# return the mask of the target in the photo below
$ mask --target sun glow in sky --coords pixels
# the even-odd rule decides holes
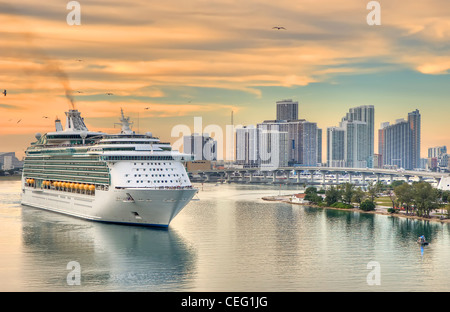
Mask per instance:
[[[428,147],[450,144],[450,6],[449,0],[381,1],[381,25],[369,26],[366,21],[368,1],[306,0],[240,0],[170,0],[166,1],[138,0],[123,1],[81,0],[81,25],[67,25],[67,1],[51,0],[41,3],[30,0],[19,0],[12,3],[0,2],[0,90],[7,89],[7,96],[0,96],[0,151],[15,151],[19,159],[37,132],[43,133],[53,130],[56,115],[64,121],[64,113],[70,106],[66,91],[73,97],[76,108],[81,111],[90,130],[115,132],[121,107],[134,121],[134,129],[143,132],[150,131],[165,141],[173,142],[179,138],[170,136],[172,127],[182,124],[193,128],[194,116],[203,117],[203,125],[213,124],[223,126],[230,123],[232,110],[235,124],[248,125],[275,118],[275,101],[289,98],[299,101],[299,117],[315,123],[326,132],[327,127],[336,126],[349,108],[362,105],[375,105],[376,131],[380,123],[407,117],[408,112],[419,109],[422,115],[422,158]],[[275,30],[272,26],[284,26],[286,30]]]

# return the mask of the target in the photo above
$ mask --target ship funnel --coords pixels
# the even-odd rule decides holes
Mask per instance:
[[[84,120],[81,116],[79,111],[77,110],[69,110],[69,112],[66,112],[66,122],[65,131],[88,131],[88,129],[85,124]]]

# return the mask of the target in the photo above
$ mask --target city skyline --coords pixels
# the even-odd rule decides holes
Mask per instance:
[[[193,117],[202,116],[204,125],[215,124],[225,127],[233,110],[235,124],[249,125],[276,117],[275,102],[287,98],[299,102],[298,117],[315,123],[322,129],[335,125],[337,116],[341,116],[352,107],[372,104],[377,110],[374,123],[376,131],[382,122],[392,121],[417,108],[423,116],[421,154],[426,155],[428,147],[450,145],[450,127],[445,117],[450,114],[449,98],[450,34],[447,12],[450,8],[448,1],[419,1],[406,6],[399,3],[381,2],[382,26],[368,26],[366,3],[354,0],[337,4],[330,0],[317,1],[282,1],[275,4],[267,0],[245,2],[203,1],[160,3],[134,0],[125,6],[116,1],[99,1],[88,3],[81,1],[81,26],[68,26],[66,4],[55,0],[40,4],[30,0],[21,0],[13,4],[1,3],[2,37],[0,89],[8,91],[6,95],[0,94],[0,141],[4,152],[15,151],[19,158],[38,132],[43,133],[54,130],[54,117],[63,118],[71,104],[66,95],[72,99],[92,131],[118,132],[114,126],[122,109],[135,121],[134,128],[142,133],[150,131],[165,141],[173,142],[178,139],[170,136],[172,127],[181,123],[193,129]],[[324,136],[321,155],[326,159],[326,140]],[[282,25],[286,30],[273,30],[273,25]]]

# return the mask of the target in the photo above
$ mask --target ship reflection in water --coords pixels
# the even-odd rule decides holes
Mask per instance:
[[[23,273],[28,276],[26,285],[23,285],[26,290],[42,290],[42,284],[54,291],[62,290],[69,291],[163,291],[175,288],[183,290],[184,285],[189,288],[188,281],[192,279],[191,275],[195,264],[195,253],[187,247],[187,243],[183,239],[175,230],[108,224],[101,224],[89,221],[75,219],[65,216],[29,208],[23,208],[22,213],[22,220],[23,246],[27,255],[23,260]],[[67,264],[72,261],[76,261],[80,266],[80,285],[69,286],[66,278],[73,268],[67,268]]]

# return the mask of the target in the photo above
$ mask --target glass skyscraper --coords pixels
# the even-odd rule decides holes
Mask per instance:
[[[421,167],[420,160],[421,123],[421,116],[418,110],[416,110],[408,114],[408,120],[402,119],[398,119],[395,124],[383,123],[379,132],[379,154],[381,154],[383,166],[386,167],[395,167],[410,170]]]
[[[374,154],[374,106],[370,105],[349,108],[349,111],[342,119],[339,127],[330,127],[327,131],[328,136],[327,146],[328,148],[327,157],[328,166],[337,167],[366,168],[372,165]]]

